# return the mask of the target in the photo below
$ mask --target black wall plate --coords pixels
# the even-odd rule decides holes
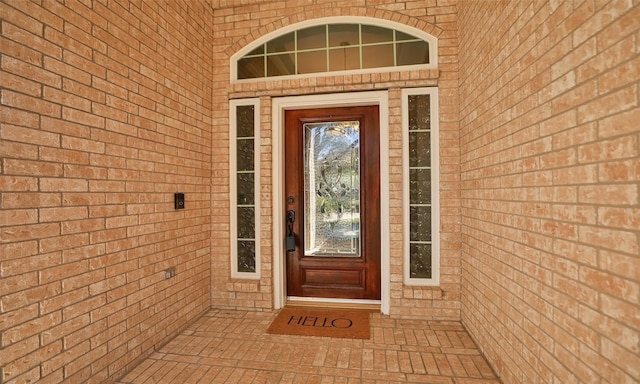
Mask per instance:
[[[175,209],[183,209],[185,208],[184,193],[175,193],[174,196],[174,205]]]

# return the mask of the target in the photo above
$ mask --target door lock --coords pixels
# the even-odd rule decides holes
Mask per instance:
[[[295,211],[289,210],[287,213],[287,223],[286,246],[286,252],[294,252],[296,248],[295,243],[295,235],[293,231],[293,224],[295,220]]]

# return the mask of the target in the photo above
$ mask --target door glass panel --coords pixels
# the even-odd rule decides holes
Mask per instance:
[[[304,123],[304,129],[305,221],[305,256],[360,257],[360,166],[359,121],[341,122]]]

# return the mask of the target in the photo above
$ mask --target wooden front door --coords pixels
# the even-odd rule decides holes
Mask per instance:
[[[285,194],[286,242],[287,296],[330,298],[363,299],[380,299],[380,193],[379,114],[377,106],[367,106],[285,111]]]

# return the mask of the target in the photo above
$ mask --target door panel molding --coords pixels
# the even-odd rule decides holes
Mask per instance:
[[[371,301],[380,304],[381,313],[389,314],[390,300],[390,270],[389,195],[389,163],[388,130],[389,119],[388,114],[388,91],[383,91],[347,93],[285,97],[272,99],[273,165],[273,274],[274,309],[283,308],[287,301],[286,291],[285,252],[285,240],[286,227],[285,218],[283,214],[285,208],[284,183],[284,114],[285,110],[375,105],[379,106],[380,150],[380,197],[381,203],[380,210],[381,282],[381,299]]]

